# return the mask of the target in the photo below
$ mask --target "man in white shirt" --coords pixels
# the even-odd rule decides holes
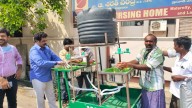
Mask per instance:
[[[164,56],[168,56],[170,58],[178,56],[177,55],[177,53],[175,49],[168,49],[167,51],[163,51]],[[189,50],[192,54],[192,44]],[[168,54],[169,52],[169,56]]]
[[[173,40],[174,42],[174,46],[175,52],[172,50],[164,51],[164,55],[170,57],[172,57],[176,56],[177,57],[175,63],[173,67],[168,67],[164,66],[164,70],[171,72],[172,72],[172,77],[171,75],[172,80],[170,86],[170,91],[172,94],[171,102],[170,104],[170,108],[180,108],[181,104],[180,91],[182,89],[181,87],[182,85],[186,85],[186,82],[184,81],[188,80],[186,79],[192,76],[192,54],[189,50],[191,45],[191,39],[187,37],[180,37]],[[190,93],[188,94],[192,96],[192,93]]]

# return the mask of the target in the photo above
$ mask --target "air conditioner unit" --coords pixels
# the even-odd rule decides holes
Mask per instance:
[[[167,20],[157,20],[155,21],[151,21],[150,27],[150,31],[166,31],[167,29]]]

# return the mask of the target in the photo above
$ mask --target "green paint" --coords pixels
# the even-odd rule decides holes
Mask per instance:
[[[131,68],[125,68],[121,70],[121,69],[114,67],[110,67],[112,68],[108,68],[104,69],[104,72],[114,72],[112,73],[119,72],[129,72],[133,69]]]
[[[72,71],[64,68],[54,68],[52,69],[56,72],[57,78],[58,92],[59,104],[59,108],[62,108],[62,104],[60,86],[60,77],[59,72],[60,72],[64,73],[64,77],[66,85],[67,85],[66,89],[70,100],[68,105],[67,108],[127,108],[128,104],[127,105],[126,94],[126,88],[122,88],[119,92],[113,95],[109,95],[103,96],[102,101],[105,101],[102,103],[103,104],[99,106],[99,103],[97,99],[96,94],[95,92],[85,92],[81,94],[76,97],[76,101],[73,101],[70,96],[71,95],[69,87],[68,82],[67,72],[71,72]],[[130,100],[130,102],[131,108],[138,108],[137,105],[138,104],[141,97],[141,89],[139,89],[129,88]],[[101,85],[100,86],[101,90],[106,89],[111,89],[115,88],[115,86]],[[77,69],[81,69],[81,67],[77,66],[71,68],[75,70]],[[132,70],[128,68],[126,72],[129,70],[129,71]]]
[[[76,65],[79,65],[83,66],[87,65],[87,62],[81,62]],[[93,64],[89,64],[92,65],[96,65],[96,62],[91,63]]]
[[[128,104],[127,105],[126,94],[126,89],[124,88],[122,88],[120,92],[113,95],[110,95],[104,96],[103,100],[107,100],[100,106],[97,104],[99,104],[96,98],[96,94],[93,92],[85,92],[84,94],[77,96],[76,100],[75,102],[71,100],[69,103],[69,104],[68,108],[127,108]],[[130,88],[129,87],[130,97],[131,108],[137,108],[137,104],[139,101],[141,97],[141,90],[139,89]],[[110,89],[115,88],[114,86],[100,85],[101,89]]]
[[[123,52],[126,53],[130,54],[130,52],[129,48],[125,48],[127,49]]]
[[[66,60],[70,60],[71,58],[71,56],[68,52],[65,56]]]
[[[82,52],[81,55],[84,56],[85,56],[85,52]]]
[[[61,99],[61,95],[60,82],[60,76],[58,71],[56,71],[57,79],[57,84],[58,92],[59,96],[58,94],[59,106],[63,106],[62,105]],[[60,108],[61,108],[62,107],[60,107]]]
[[[78,70],[83,68],[85,66],[72,66],[72,68],[59,67],[57,68],[52,68],[52,70],[56,71],[69,72]]]

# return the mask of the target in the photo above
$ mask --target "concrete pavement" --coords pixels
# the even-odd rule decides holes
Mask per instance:
[[[33,88],[24,86],[19,86],[17,97],[18,103],[18,108],[36,108],[36,98],[35,94],[33,90]],[[169,104],[171,99],[171,94],[169,92],[169,83],[166,83],[165,89],[166,99],[166,108],[169,108]],[[135,81],[134,79],[130,81],[129,86],[129,87],[134,88],[140,88],[139,84],[137,82],[137,78]],[[7,108],[7,101],[5,97],[4,102],[4,108]],[[48,103],[46,100],[45,105],[46,103],[46,108],[48,108]],[[56,104],[58,105],[58,101]]]

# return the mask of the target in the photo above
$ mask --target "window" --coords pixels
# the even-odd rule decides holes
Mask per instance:
[[[176,19],[167,19],[167,24],[176,24]]]
[[[143,26],[143,21],[123,21],[122,23],[121,21],[121,26]]]

